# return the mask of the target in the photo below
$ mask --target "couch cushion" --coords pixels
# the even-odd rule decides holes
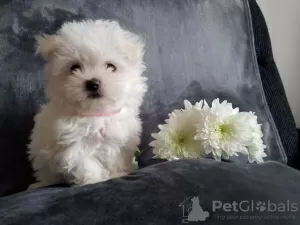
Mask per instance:
[[[34,54],[34,35],[42,32],[51,33],[56,31],[63,22],[85,18],[93,18],[116,19],[125,27],[144,36],[147,44],[147,48],[145,60],[148,66],[147,75],[149,79],[149,91],[146,96],[141,115],[144,122],[144,129],[141,148],[146,147],[151,140],[151,133],[157,131],[157,124],[162,123],[172,109],[182,107],[184,99],[188,99],[192,102],[205,98],[209,102],[218,96],[222,100],[226,99],[242,110],[257,112],[259,122],[263,124],[264,140],[267,146],[268,159],[286,163],[286,156],[276,127],[266,101],[255,54],[251,17],[248,2],[243,0],[173,1],[148,0],[144,1],[133,0],[129,1],[91,0],[42,1],[38,0],[13,0],[2,4],[0,11],[1,15],[0,24],[0,71],[1,75],[0,86],[0,144],[1,148],[0,166],[0,181],[6,185],[0,186],[9,193],[26,188],[31,181],[30,177],[31,171],[26,158],[26,146],[33,123],[32,118],[38,109],[38,105],[45,102],[44,88],[43,61]],[[246,163],[246,158],[235,159]]]
[[[300,225],[300,213],[299,209],[300,199],[300,172],[274,161],[259,165],[246,165],[235,163],[227,164],[205,159],[202,160],[181,160],[153,165],[143,169],[134,174],[100,183],[81,187],[50,187],[27,191],[0,199],[0,225],[7,225],[90,225],[98,224],[113,225],[117,224],[128,225],[139,225],[143,224],[168,225],[193,224],[200,225],[206,224],[213,225]],[[200,207],[206,212],[207,217],[201,217],[203,221],[193,222],[191,214],[193,197],[198,198]],[[201,215],[201,209],[195,207],[196,214]],[[267,208],[258,208],[259,204]],[[233,201],[237,203],[235,209]]]

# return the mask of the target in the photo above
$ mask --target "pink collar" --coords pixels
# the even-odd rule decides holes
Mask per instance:
[[[77,116],[84,117],[108,117],[113,116],[119,113],[120,113],[121,110],[115,110],[115,111],[104,113],[98,113],[84,114],[80,114]]]

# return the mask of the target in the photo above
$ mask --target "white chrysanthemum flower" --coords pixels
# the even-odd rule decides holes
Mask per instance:
[[[267,156],[264,150],[266,147],[263,143],[262,139],[263,135],[261,128],[261,124],[258,124],[257,117],[253,112],[248,112],[250,113],[243,113],[246,118],[247,116],[247,123],[251,132],[251,140],[249,144],[247,145],[248,153],[248,159],[251,164],[255,161],[255,162],[260,163],[264,162],[263,157]]]
[[[248,149],[247,151],[246,145],[250,142],[251,134],[246,123],[245,122],[247,118],[244,114],[240,114],[238,108],[233,109],[232,104],[226,102],[228,101],[219,102],[219,99],[217,99],[212,102],[211,108],[205,101],[201,115],[202,119],[200,119],[196,125],[197,130],[196,131],[195,139],[201,141],[202,144],[205,150],[206,154],[212,153],[216,160],[221,160],[221,157],[227,159],[231,156],[236,155],[239,153],[248,154]]]
[[[248,155],[248,159],[252,164],[255,160],[258,163],[264,162],[262,158],[266,156],[264,151],[265,147],[262,140],[263,135],[261,129],[261,125],[257,123],[257,118],[254,113],[239,112],[238,108],[233,108],[231,104],[224,100],[221,104],[218,98],[212,102],[211,108],[205,101],[201,113],[202,119],[199,119],[196,128],[198,129],[194,139],[201,141],[207,155],[211,152],[216,160],[221,160],[222,157],[226,159],[238,153]]]
[[[169,114],[169,119],[166,120],[166,124],[158,126],[160,130],[159,133],[152,134],[152,136],[155,140],[148,144],[153,147],[153,153],[155,154],[155,158],[160,158],[170,160],[175,160],[181,158],[202,158],[204,154],[205,154],[201,148],[199,141],[195,140],[194,137],[196,134],[195,123],[199,118],[199,112],[201,109],[203,104],[202,101],[193,106],[189,101],[184,101],[185,109],[175,110]]]
[[[264,151],[265,145],[263,144],[261,126],[257,121],[257,116],[253,113],[239,112],[239,108],[233,108],[231,103],[224,101],[220,103],[219,99],[212,101],[211,108],[206,102],[201,101],[193,105],[185,99],[184,103],[185,109],[175,110],[169,114],[169,118],[164,125],[159,125],[160,132],[151,135],[155,140],[149,144],[154,148],[155,158],[161,158],[169,160],[173,160],[183,158],[200,158],[207,154],[212,153],[216,160],[221,160],[222,157],[227,159],[231,156],[241,153],[247,155],[250,163],[254,162],[261,163],[266,155]]]
[[[235,114],[239,113],[239,108],[233,108],[231,103],[228,103],[226,100],[221,103],[220,103],[219,99],[216,99],[212,101],[211,107],[208,105],[206,101],[204,101],[203,110],[216,116],[221,120]]]
[[[186,110],[190,110],[197,109],[199,110],[203,108],[203,105],[204,101],[202,100],[198,102],[195,103],[195,105],[192,105],[188,100],[184,100],[185,111]]]
[[[249,152],[248,159],[250,163],[253,163],[254,161],[258,163],[262,163],[264,162],[263,157],[265,157],[267,156],[264,150],[266,147],[263,143],[262,139],[260,138],[255,138],[253,141],[253,143],[251,145],[247,146]]]

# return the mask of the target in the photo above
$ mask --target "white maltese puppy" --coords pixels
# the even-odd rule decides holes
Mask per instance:
[[[146,78],[141,75],[146,70],[143,62],[144,48],[144,43],[138,36],[121,28],[117,22],[104,20],[88,21],[65,23],[55,35],[45,35],[37,38],[38,43],[37,52],[43,56],[47,62],[46,69],[47,91],[50,100],[35,117],[35,126],[32,133],[29,148],[29,156],[38,182],[30,187],[40,187],[65,182],[77,185],[91,184],[127,174],[134,170],[132,160],[135,152],[140,142],[141,126],[139,115],[139,109],[146,91]]]

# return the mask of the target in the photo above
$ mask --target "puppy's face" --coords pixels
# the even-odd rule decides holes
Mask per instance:
[[[45,35],[37,38],[38,42],[37,52],[41,54],[48,62],[46,69],[47,81],[47,91],[52,101],[58,101],[70,109],[75,113],[104,113],[120,109],[127,102],[129,97],[139,93],[139,88],[140,77],[144,70],[143,59],[144,44],[139,37],[121,28],[118,23],[109,21],[98,20],[96,21],[90,21],[66,23],[55,35]]]

